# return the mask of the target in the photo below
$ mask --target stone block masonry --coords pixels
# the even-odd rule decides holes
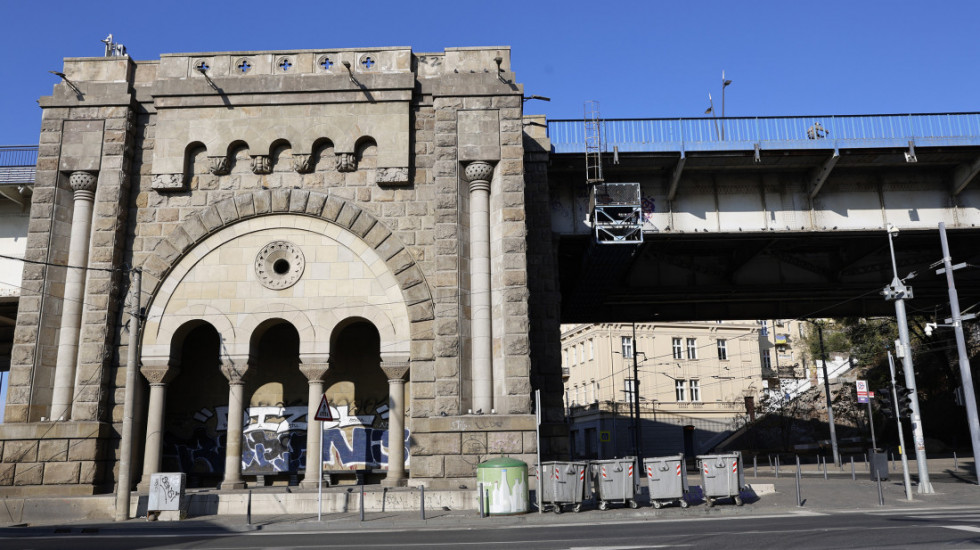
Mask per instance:
[[[417,54],[406,48],[169,54],[147,62],[127,58],[66,58],[64,72],[81,94],[60,83],[43,99],[42,136],[26,257],[49,265],[27,267],[13,350],[6,424],[0,426],[0,494],[84,494],[113,490],[118,468],[128,337],[128,265],[143,270],[141,324],[133,467],[135,482],[163,468],[187,472],[198,483],[233,488],[338,463],[386,471],[385,483],[454,487],[475,476],[475,465],[489,457],[509,454],[533,464],[537,445],[532,404],[533,389],[544,389],[546,406],[560,410],[555,264],[548,236],[545,140],[523,133],[523,91],[510,70],[510,48],[490,47]],[[343,420],[333,424],[310,422],[322,450],[281,447],[283,428],[269,429],[273,412],[288,420],[298,405],[312,417],[324,396]],[[406,432],[404,453],[392,448],[390,429]],[[388,458],[403,455],[407,468],[389,467]],[[257,444],[284,454],[254,453]],[[550,441],[541,448],[561,451],[561,444]]]

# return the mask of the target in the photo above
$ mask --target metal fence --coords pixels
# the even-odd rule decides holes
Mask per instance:
[[[945,113],[939,114],[867,115],[827,115],[823,116],[651,119],[609,119],[601,121],[604,151],[611,151],[615,146],[621,152],[653,152],[753,150],[757,144],[762,149],[821,149],[844,148],[907,147],[911,140],[917,146],[961,146],[980,145],[980,113]],[[548,134],[556,153],[585,152],[584,120],[554,120],[548,122]]]
[[[0,146],[0,184],[11,184],[28,185],[34,183],[38,150],[38,146]]]

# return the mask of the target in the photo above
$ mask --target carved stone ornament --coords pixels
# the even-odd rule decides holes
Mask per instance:
[[[185,187],[183,174],[158,174],[153,176],[151,187],[156,190],[181,190]]]
[[[149,383],[154,384],[169,383],[181,371],[176,365],[172,366],[165,362],[144,361],[144,363],[139,370]]]
[[[408,175],[409,171],[407,167],[403,168],[399,167],[391,167],[387,168],[377,168],[375,178],[376,183],[390,184],[401,183],[408,183],[409,180]]]
[[[70,174],[69,179],[69,184],[74,191],[85,191],[92,192],[96,189],[97,176],[91,173],[82,171],[75,171]]]
[[[336,167],[339,172],[354,172],[357,168],[357,161],[354,153],[339,153],[337,156]]]
[[[255,272],[260,284],[267,288],[274,290],[283,290],[296,284],[303,274],[305,267],[305,258],[301,250],[293,243],[286,241],[273,241],[262,248],[257,255],[255,261]]]
[[[493,165],[485,161],[475,161],[468,163],[464,170],[464,175],[466,180],[471,183],[482,182],[489,182],[493,173]]]
[[[304,376],[310,381],[321,381],[329,369],[329,362],[324,362],[322,363],[302,363],[299,365],[299,369]]]
[[[251,359],[245,360],[226,358],[222,358],[222,363],[220,367],[220,371],[228,380],[230,384],[242,384],[249,371],[252,361]]]
[[[260,174],[258,175],[268,174],[272,171],[270,159],[268,155],[256,155],[252,157],[251,169],[254,174]]]
[[[309,154],[296,154],[294,153],[292,158],[293,168],[297,173],[305,174],[313,171],[313,156]]]
[[[403,380],[409,369],[409,362],[404,362],[386,363],[382,362],[380,366],[389,380]]]
[[[212,175],[227,175],[230,171],[230,159],[226,156],[208,156],[209,164],[209,170]]]

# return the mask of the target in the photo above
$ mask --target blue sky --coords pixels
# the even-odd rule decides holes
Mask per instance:
[[[50,93],[57,79],[47,71],[61,69],[63,57],[102,55],[101,39],[111,32],[136,59],[155,59],[162,53],[210,51],[395,46],[411,46],[417,53],[457,46],[512,45],[513,67],[526,93],[552,97],[552,103],[530,102],[526,110],[556,118],[581,118],[585,100],[599,100],[604,118],[681,117],[703,116],[709,93],[719,96],[722,69],[733,82],[727,93],[728,116],[980,111],[980,43],[977,39],[980,2],[968,0],[922,2],[865,0],[695,1],[469,1],[260,2],[245,0],[233,2],[84,2],[52,1],[4,2],[4,32],[0,34],[4,78],[0,90],[0,144],[36,143],[41,112],[34,100]]]

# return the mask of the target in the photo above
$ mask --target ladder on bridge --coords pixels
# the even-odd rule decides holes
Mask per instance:
[[[599,102],[593,100],[585,103],[586,182],[589,187],[590,205],[590,217],[596,242],[600,244],[641,244],[643,240],[643,219],[640,183],[605,183],[602,167],[602,153],[604,148],[602,128],[603,124],[599,114]]]

